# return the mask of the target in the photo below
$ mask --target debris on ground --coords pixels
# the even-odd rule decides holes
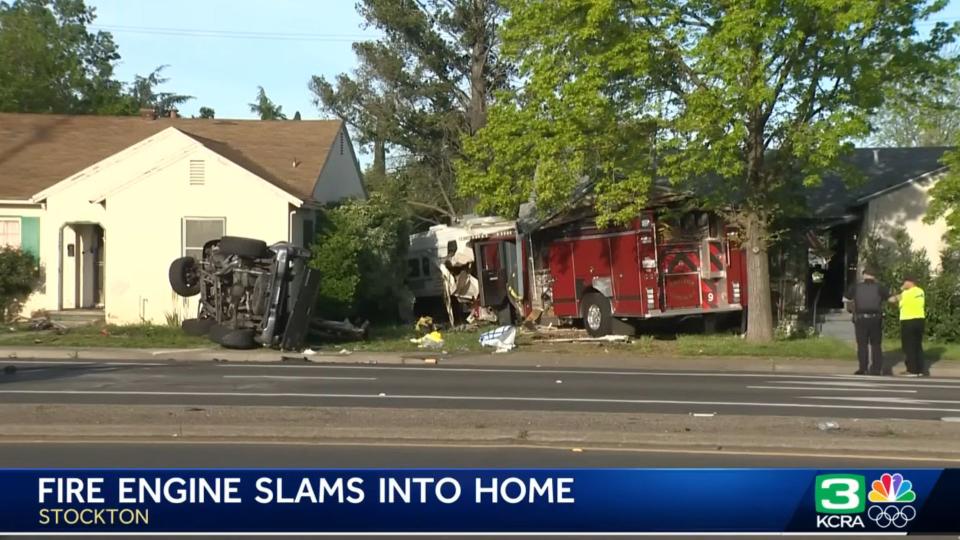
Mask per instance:
[[[558,338],[538,339],[537,341],[541,343],[601,343],[606,342],[629,343],[631,337],[624,335],[607,335],[609,336],[595,337],[584,337],[562,338]]]
[[[27,328],[32,331],[38,331],[53,330],[58,334],[66,333],[69,330],[67,326],[52,320],[47,315],[42,315],[29,319]]]
[[[310,322],[310,328],[313,333],[340,338],[347,338],[357,340],[366,340],[369,335],[369,329],[370,325],[369,321],[365,321],[359,326],[354,325],[348,318],[343,321],[335,321],[320,319],[315,319]]]
[[[340,350],[338,354],[343,356],[347,356],[352,354],[352,352],[344,348]]]
[[[716,416],[717,412],[712,412],[710,413],[690,413],[691,416],[696,417],[712,417]]]
[[[821,422],[816,425],[820,431],[827,431],[840,430],[840,424],[834,421],[827,421],[825,422]]]
[[[434,349],[438,350],[443,348],[444,341],[440,332],[435,330],[419,338],[411,338],[409,342],[417,344],[419,349]]]
[[[303,350],[301,354],[306,355],[308,356],[318,354],[314,350],[310,348],[307,348]]]
[[[415,330],[420,337],[436,329],[434,322],[432,317],[427,316],[423,316],[418,319],[414,326]]]
[[[517,331],[516,327],[507,325],[499,327],[493,330],[481,334],[479,341],[482,347],[494,347],[496,353],[502,353],[510,351],[516,347],[515,343]]]

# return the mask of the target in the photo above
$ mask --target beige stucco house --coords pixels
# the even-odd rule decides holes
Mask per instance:
[[[254,121],[0,114],[0,243],[18,246],[37,255],[44,274],[43,285],[29,300],[23,311],[101,310],[107,323],[162,323],[172,317],[189,318],[196,313],[195,299],[181,299],[170,290],[167,274],[172,259],[197,253],[205,241],[224,235],[256,237],[271,243],[285,240],[303,246],[312,240],[316,210],[329,202],[366,196],[359,167],[346,130],[340,121]]]

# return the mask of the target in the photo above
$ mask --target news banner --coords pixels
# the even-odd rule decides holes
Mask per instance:
[[[402,469],[264,469],[157,469],[0,469],[0,535],[41,534],[244,534],[337,534],[352,533],[515,534],[732,533],[960,533],[960,469],[852,470],[770,469]]]

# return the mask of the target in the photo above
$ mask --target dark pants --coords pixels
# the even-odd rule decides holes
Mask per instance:
[[[882,339],[882,316],[855,316],[854,320],[859,366],[859,371],[875,374],[881,374],[883,370]]]
[[[923,354],[922,340],[923,341],[925,319],[913,319],[901,321],[901,332],[902,348],[905,355],[905,365],[908,372],[915,374],[925,374],[928,370]]]

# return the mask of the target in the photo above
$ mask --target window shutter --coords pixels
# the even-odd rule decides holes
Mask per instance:
[[[21,217],[21,250],[31,253],[39,262],[40,256],[39,246],[40,242],[40,230],[39,217]]]

